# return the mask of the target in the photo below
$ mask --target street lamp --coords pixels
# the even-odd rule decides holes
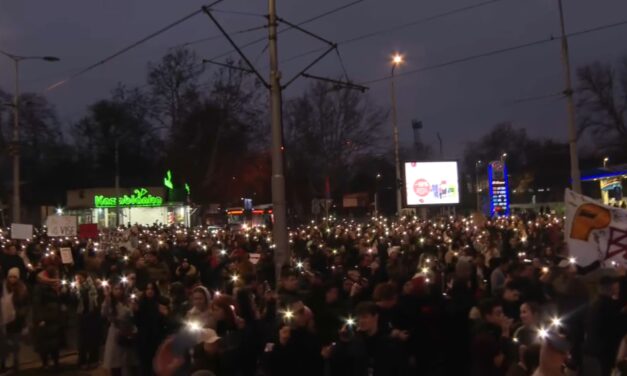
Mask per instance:
[[[14,121],[11,153],[13,157],[13,174],[12,223],[20,223],[20,215],[21,211],[20,198],[20,161],[19,138],[19,97],[20,93],[19,88],[19,63],[24,60],[40,60],[50,62],[56,62],[60,60],[59,58],[52,56],[19,56],[0,50],[0,53],[13,61],[15,70],[15,88],[13,105],[14,113]]]
[[[479,176],[479,170],[481,167],[483,162],[480,160],[475,163],[475,171],[476,191],[476,208],[477,212],[481,212],[481,194]]]
[[[378,200],[379,183],[382,178],[382,177],[381,173],[377,173],[376,176],[376,180],[374,198],[374,208],[375,216],[378,216],[379,213]]]
[[[399,140],[397,122],[397,106],[396,101],[395,78],[395,71],[396,67],[403,63],[403,57],[398,52],[392,57],[391,82],[391,91],[392,113],[393,138],[394,142],[396,178],[396,197],[397,215],[400,216],[402,208],[402,199],[401,186],[402,182],[401,177],[401,172],[399,152]]]
[[[608,161],[609,163],[609,157],[605,157],[603,160],[603,167],[606,168],[607,166]]]

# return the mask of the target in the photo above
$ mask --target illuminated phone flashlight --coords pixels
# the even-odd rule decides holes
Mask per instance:
[[[130,296],[131,299],[134,300],[137,298],[136,294],[134,293],[133,292]]]
[[[220,252],[221,255],[223,256],[227,254],[227,251],[224,249],[223,248]]]
[[[294,315],[292,311],[288,309],[287,309],[283,312],[283,316],[286,321],[293,319]]]
[[[231,277],[231,281],[234,283],[238,281],[239,280],[239,276],[237,274],[233,274]]]
[[[562,326],[562,320],[558,317],[554,317],[553,319],[552,317],[551,323],[553,327],[558,328]]]
[[[427,274],[429,270],[427,267],[423,267],[421,270],[423,274]]]
[[[76,288],[77,286],[77,282],[74,281],[70,283],[71,288]]]
[[[101,286],[103,287],[107,287],[109,284],[107,280],[103,280],[102,282],[101,280]]]
[[[576,260],[577,261],[575,257],[570,257],[569,259],[569,263],[572,265],[576,264]]]
[[[303,269],[304,265],[302,261],[298,261],[296,264],[296,268],[299,269]]]
[[[348,317],[345,322],[347,326],[347,327],[351,328],[355,326],[356,322],[354,321],[356,320],[351,317]]]
[[[202,329],[201,325],[197,322],[193,321],[190,321],[186,323],[187,328],[191,331],[193,332],[197,332],[201,330]]]
[[[217,289],[214,293],[214,297],[215,295],[216,297],[221,295],[221,292],[218,290]]]
[[[61,281],[62,286],[63,285],[67,285],[68,283],[68,281],[64,279],[64,280]]]
[[[543,340],[547,338],[549,334],[548,330],[545,328],[540,328],[538,331],[538,337]]]
[[[128,278],[126,276],[122,276],[121,278],[121,282],[124,284],[128,283]]]

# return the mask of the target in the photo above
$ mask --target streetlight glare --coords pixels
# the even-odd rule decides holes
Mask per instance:
[[[392,60],[395,65],[401,64],[403,62],[403,58],[402,55],[401,55],[397,53],[397,54],[394,55]]]

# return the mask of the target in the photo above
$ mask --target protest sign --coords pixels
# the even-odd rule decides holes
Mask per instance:
[[[627,266],[627,210],[604,205],[590,198],[567,189],[565,194],[566,216],[565,231],[564,235],[567,243],[570,255],[579,266],[587,267],[598,261],[600,267]]]
[[[28,224],[20,224],[14,223],[12,224],[11,225],[11,238],[14,239],[21,239],[19,240],[31,239],[33,235],[33,226]]]
[[[73,264],[73,256],[71,250],[71,248],[60,248],[60,252],[61,260],[63,264]]]
[[[55,215],[48,217],[46,223],[48,236],[55,237],[72,237],[77,235],[77,218],[74,216],[61,216]]]
[[[98,239],[99,235],[98,226],[97,224],[80,224],[78,230],[78,235],[79,239]]]

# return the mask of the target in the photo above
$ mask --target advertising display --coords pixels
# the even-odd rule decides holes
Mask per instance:
[[[501,161],[492,161],[488,166],[489,193],[490,197],[490,212],[491,216],[509,215],[510,208],[509,207],[510,203],[509,196],[509,188],[507,170],[505,163]]]
[[[409,162],[405,163],[405,186],[407,201],[407,205],[438,205],[459,204],[459,196],[458,169],[457,162]]]

